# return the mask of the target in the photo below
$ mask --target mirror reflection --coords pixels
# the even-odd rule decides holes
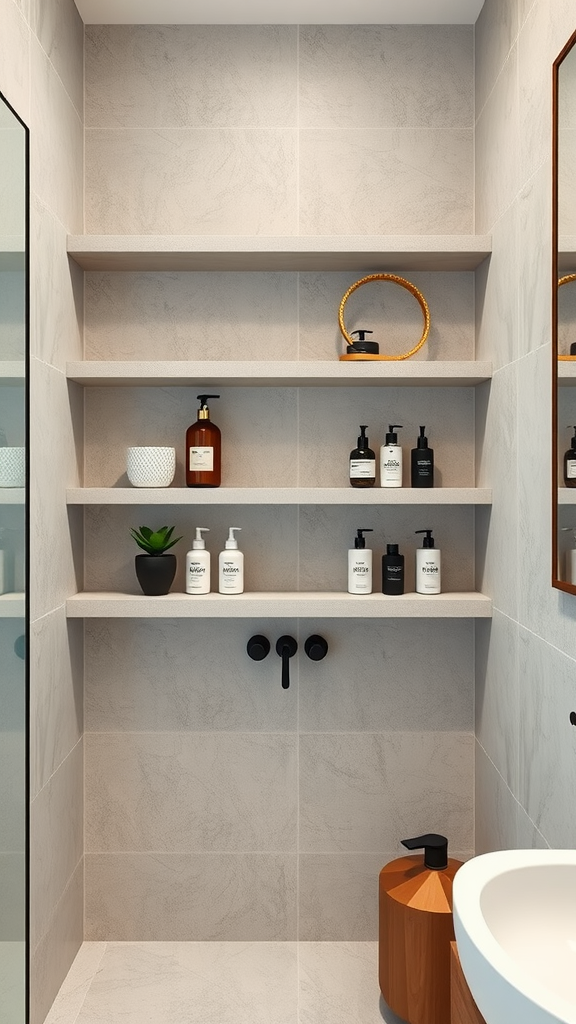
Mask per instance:
[[[26,708],[25,571],[26,397],[25,374],[27,338],[27,271],[26,248],[27,198],[27,130],[0,95],[0,520],[0,1018],[4,1024],[24,1024],[26,1017],[26,906],[25,885],[26,869]]]

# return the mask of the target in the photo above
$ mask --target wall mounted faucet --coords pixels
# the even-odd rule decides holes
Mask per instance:
[[[276,652],[282,659],[282,669],[281,684],[283,689],[288,689],[290,684],[289,675],[289,660],[296,652],[298,648],[297,641],[289,635],[283,635],[278,640],[276,644]]]
[[[288,689],[290,684],[289,675],[289,659],[295,655],[298,649],[298,644],[294,637],[287,635],[281,635],[276,644],[276,652],[282,659],[282,665],[281,684],[283,689]],[[248,640],[246,648],[248,655],[252,660],[261,661],[266,658],[270,651],[270,643],[266,636],[257,633]],[[313,634],[305,642],[304,649],[307,656],[314,661],[320,661],[326,656],[328,649],[327,641],[321,635]]]

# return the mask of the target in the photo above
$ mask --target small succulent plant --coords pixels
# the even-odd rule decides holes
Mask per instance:
[[[182,538],[170,539],[175,527],[162,527],[156,531],[152,531],[149,527],[142,526],[139,530],[132,528],[131,533],[138,546],[144,550],[147,554],[154,555],[162,555],[170,548],[174,546]]]

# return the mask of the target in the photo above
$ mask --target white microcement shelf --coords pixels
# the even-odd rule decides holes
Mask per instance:
[[[298,236],[278,236],[98,235],[69,236],[67,245],[68,255],[85,270],[146,271],[350,271],[361,272],[390,271],[472,271],[491,253],[491,237],[486,235]]]
[[[25,597],[24,593],[15,592],[0,595],[0,619],[5,618],[23,618],[25,615]]]
[[[576,383],[576,359],[573,361],[558,360],[558,386],[574,386]]]
[[[0,487],[0,505],[8,505],[17,506],[24,505],[25,501],[25,488],[6,488]]]
[[[473,386],[490,379],[492,375],[492,364],[488,362],[464,361],[437,361],[411,360],[376,362],[343,362],[335,361],[288,361],[283,362],[245,361],[80,361],[67,363],[67,378],[85,386],[193,386],[197,388],[267,386],[272,387],[307,386],[316,387],[359,386]]]
[[[123,488],[90,487],[86,488],[67,488],[67,504],[74,505],[255,505],[368,505],[375,506],[410,505],[490,505],[492,500],[491,488],[428,488],[424,489],[402,488],[306,488],[300,487],[286,488],[270,487],[250,488],[230,487],[208,488]]]
[[[21,384],[24,382],[25,374],[25,365],[24,361],[0,361],[0,385]]]
[[[558,489],[558,505],[576,505],[576,489],[563,487]]]
[[[205,596],[191,596],[180,593],[172,593],[159,597],[148,597],[143,595],[101,592],[84,592],[69,598],[66,604],[67,616],[71,618],[261,618],[291,617],[342,618],[481,618],[492,617],[492,603],[489,597],[474,592],[448,593],[431,596],[409,593],[399,597],[391,597],[378,594],[355,596],[337,592],[277,592],[245,593],[241,595],[222,595],[213,593]]]

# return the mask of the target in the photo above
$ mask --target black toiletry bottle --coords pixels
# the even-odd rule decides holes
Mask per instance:
[[[576,426],[568,429],[574,429],[574,434],[571,440],[571,447],[565,452],[563,464],[564,468],[564,482],[566,487],[571,488],[576,488]]]
[[[367,425],[360,425],[361,434],[358,438],[358,447],[350,452],[349,463],[349,478],[351,486],[359,488],[374,487],[376,476],[376,459],[374,451],[369,446],[369,440],[366,436]]]
[[[414,488],[434,487],[434,450],[428,447],[428,440],[425,434],[425,426],[420,426],[420,435],[417,439],[417,447],[411,450],[411,486]]]
[[[386,555],[382,556],[382,593],[391,596],[396,596],[404,594],[404,556],[399,554],[397,544],[387,544],[387,551]]]

